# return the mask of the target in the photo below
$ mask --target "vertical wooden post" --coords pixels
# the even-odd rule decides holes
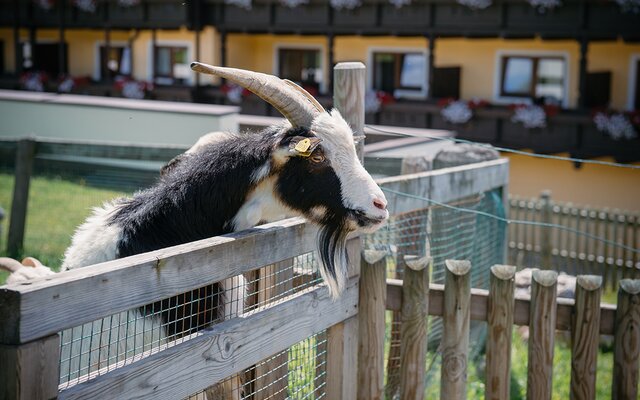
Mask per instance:
[[[441,388],[440,399],[445,400],[455,400],[466,399],[467,367],[467,362],[469,343],[470,317],[470,276],[471,262],[462,260],[445,260],[446,269],[443,314],[442,355],[441,378]]]
[[[529,327],[528,366],[527,399],[534,400],[540,400],[551,399],[552,393],[553,360],[556,319],[556,297],[557,273],[550,270],[546,271],[534,270],[532,277],[531,299],[530,310],[530,322]]]
[[[550,227],[543,227],[541,241],[541,268],[546,269],[552,268],[552,231]],[[542,203],[541,216],[541,222],[547,224],[551,223],[552,210],[551,201],[551,191],[542,191],[540,198]]]
[[[15,180],[11,210],[8,237],[7,251],[11,257],[18,257],[23,247],[24,236],[26,221],[29,192],[30,180],[33,168],[33,161],[35,156],[36,142],[33,138],[19,140],[17,148],[15,167]]]
[[[58,397],[59,367],[59,353],[60,339],[58,335],[54,335],[22,345],[0,345],[0,398],[5,399],[28,400],[44,400]]]
[[[404,272],[402,306],[400,379],[400,400],[420,400],[424,398],[424,380],[426,364],[427,338],[427,326],[430,266],[433,260],[429,256],[421,258],[407,255],[403,258],[408,268]]]
[[[596,383],[597,358],[599,339],[600,315],[600,303],[602,280],[601,276],[589,275],[579,275],[576,282],[575,311],[572,320],[572,352],[571,399],[596,399],[595,387]]]
[[[358,356],[358,377],[357,386],[358,400],[375,400],[383,398],[384,382],[384,352],[386,297],[386,259],[387,251],[369,250],[364,250],[362,260],[359,293],[359,307],[358,311],[359,327]]]
[[[510,378],[512,331],[514,316],[514,279],[516,267],[507,265],[495,265],[491,267],[490,286],[488,299],[487,322],[488,335],[486,345],[486,368],[485,399],[490,400],[508,399],[510,395]]]
[[[640,354],[640,280],[623,279],[619,282],[619,286],[615,324],[614,370],[613,374],[612,399],[623,399],[634,400],[638,398],[638,381]]]
[[[343,117],[353,130],[355,136],[364,136],[364,122],[365,118],[364,107],[365,89],[366,67],[360,62],[345,62],[336,64],[334,71],[334,107],[339,110]],[[357,152],[362,163],[364,155],[364,140],[360,140],[356,145]]]

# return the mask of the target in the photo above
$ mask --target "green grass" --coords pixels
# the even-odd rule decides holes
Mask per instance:
[[[70,244],[71,236],[79,224],[83,222],[90,213],[92,208],[124,194],[120,192],[89,187],[80,182],[75,183],[55,178],[34,177],[31,181],[26,224],[24,246],[21,256],[33,256],[39,259],[45,264],[55,269],[59,268],[64,251]],[[10,215],[13,187],[13,176],[8,174],[0,174],[0,206]],[[0,241],[0,255],[6,255],[6,239],[10,216],[3,223]],[[5,279],[0,276],[0,282]]]

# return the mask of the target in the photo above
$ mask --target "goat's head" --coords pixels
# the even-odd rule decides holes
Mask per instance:
[[[285,116],[289,123],[275,133],[279,136],[266,173],[276,172],[275,190],[283,203],[321,226],[318,243],[322,275],[329,284],[335,296],[345,287],[347,272],[346,239],[349,232],[356,231],[370,233],[381,227],[389,216],[386,199],[380,188],[362,166],[357,156],[352,130],[337,110],[328,112],[306,91],[294,83],[271,75],[230,68],[215,67],[194,62],[191,67],[196,71],[216,75],[241,85],[271,104]]]

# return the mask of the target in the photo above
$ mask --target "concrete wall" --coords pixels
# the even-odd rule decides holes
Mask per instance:
[[[126,142],[133,143],[174,144],[191,145],[203,134],[213,131],[238,131],[237,107],[208,105],[86,96],[62,95],[0,90],[0,137],[19,137],[27,135],[42,137],[70,139]]]

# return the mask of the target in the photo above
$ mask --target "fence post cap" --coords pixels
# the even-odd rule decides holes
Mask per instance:
[[[420,271],[426,268],[432,261],[432,257],[428,256],[422,257],[421,258],[415,255],[405,255],[404,260],[405,264],[411,269],[415,271]]]
[[[635,295],[640,294],[640,279],[623,279],[619,281],[620,290],[621,290],[632,295]]]
[[[449,271],[455,275],[461,276],[466,274],[470,271],[471,267],[470,261],[466,260],[454,260],[448,259],[450,260],[445,260],[445,265]]]
[[[363,250],[362,253],[363,258],[367,264],[372,264],[376,263],[381,260],[388,254],[388,250],[386,250],[367,249],[369,250]]]
[[[576,279],[576,284],[583,289],[588,291],[592,291],[596,290],[600,288],[602,284],[602,277],[598,275],[578,275]]]
[[[340,62],[334,66],[334,70],[349,69],[364,69],[367,67],[361,62]]]
[[[490,269],[491,273],[497,278],[504,280],[509,280],[514,278],[516,270],[516,266],[509,265],[495,264]]]
[[[534,281],[542,286],[547,287],[553,286],[557,281],[558,274],[556,271],[548,270],[543,270],[535,269],[532,274],[532,278]]]

